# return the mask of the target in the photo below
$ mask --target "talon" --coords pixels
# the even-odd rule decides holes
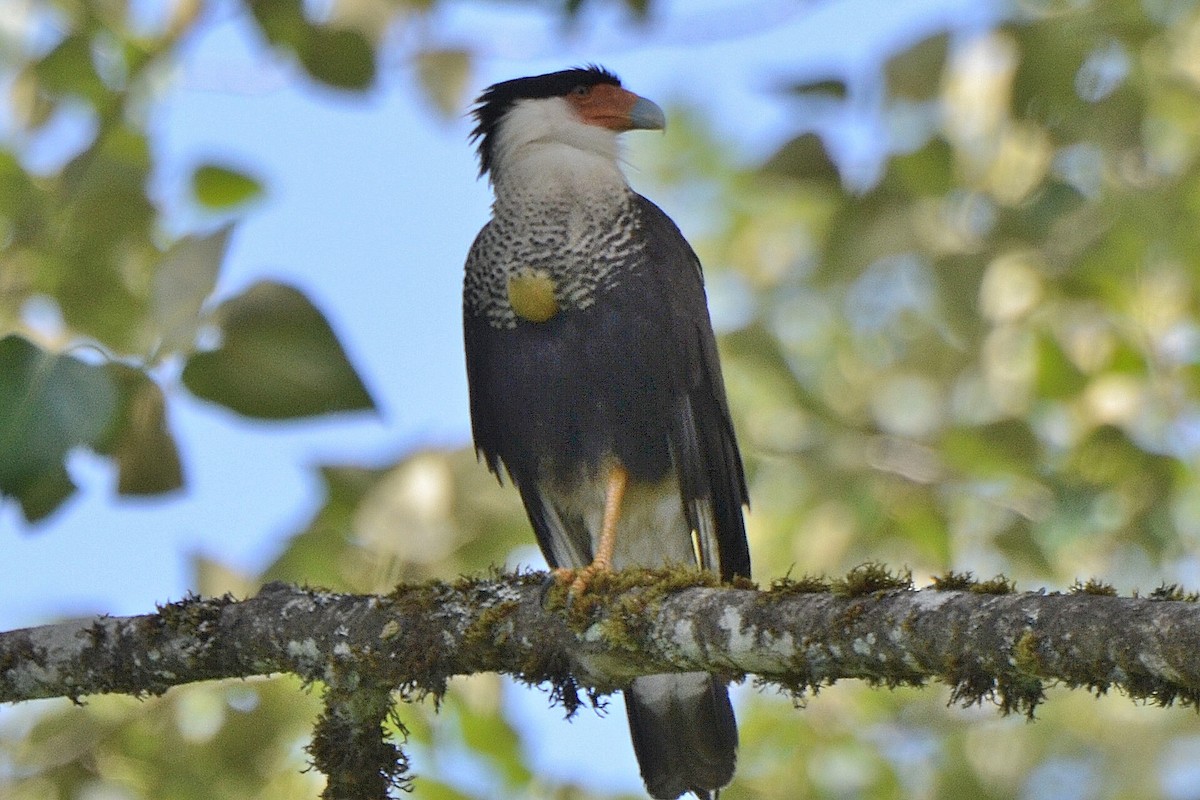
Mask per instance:
[[[611,565],[604,563],[598,558],[585,568],[577,571],[569,590],[570,597],[574,597],[580,595],[585,592],[592,579],[602,572],[612,572]]]

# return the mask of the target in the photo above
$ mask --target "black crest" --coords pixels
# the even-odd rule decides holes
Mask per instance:
[[[584,86],[589,87],[600,84],[621,85],[618,77],[603,67],[595,64],[536,76],[513,79],[492,85],[480,95],[471,113],[477,124],[471,135],[471,142],[479,141],[478,150],[481,176],[489,172],[493,163],[493,137],[500,122],[516,101],[527,99],[538,99],[565,96],[578,87]]]

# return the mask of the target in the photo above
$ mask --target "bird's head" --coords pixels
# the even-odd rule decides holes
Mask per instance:
[[[498,171],[503,171],[505,161],[528,144],[560,144],[615,160],[617,152],[616,135],[634,129],[662,129],[665,125],[664,113],[656,104],[623,88],[617,76],[602,67],[593,65],[541,75],[510,80],[493,85],[481,94],[472,112],[477,124],[472,133],[472,141],[477,141],[481,175],[489,174],[494,182]]]

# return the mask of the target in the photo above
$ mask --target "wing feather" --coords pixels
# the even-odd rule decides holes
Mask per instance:
[[[663,289],[680,363],[692,368],[678,379],[682,381],[670,433],[670,442],[690,524],[698,534],[702,561],[718,561],[723,579],[750,575],[750,560],[741,508],[749,503],[744,473],[723,384],[715,340],[708,314],[701,266],[697,256],[673,221],[652,202],[639,195],[637,199],[647,246],[645,256],[664,283]],[[715,548],[716,558],[705,552]]]

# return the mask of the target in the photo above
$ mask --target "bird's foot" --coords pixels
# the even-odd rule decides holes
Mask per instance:
[[[593,579],[598,575],[602,573],[611,573],[612,569],[611,565],[598,559],[584,568],[577,571],[571,584],[569,591],[570,596],[576,597],[584,593]]]
[[[603,573],[612,573],[612,565],[598,558],[586,567],[576,569],[570,568],[555,568],[551,573],[554,584],[568,586],[568,602],[585,593],[589,585],[595,577]]]

